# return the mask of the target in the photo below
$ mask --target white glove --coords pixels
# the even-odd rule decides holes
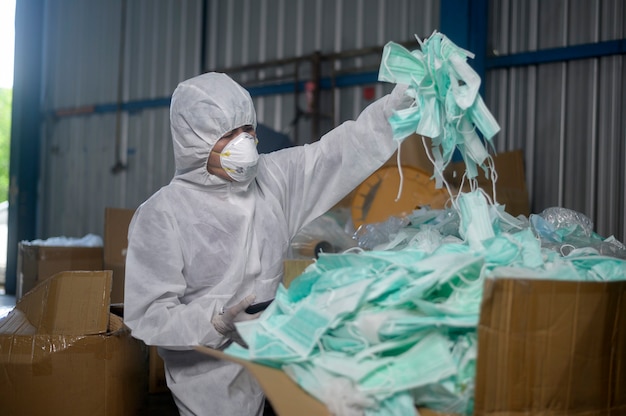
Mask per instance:
[[[404,84],[396,84],[392,91],[389,95],[384,107],[383,113],[387,119],[395,112],[393,111],[401,110],[410,107],[413,103],[416,100],[405,93],[408,91],[408,85]]]
[[[216,330],[221,334],[227,338],[246,348],[248,346],[237,331],[235,324],[237,322],[245,321],[257,318],[261,313],[249,314],[245,312],[245,309],[253,303],[256,297],[256,294],[250,294],[237,304],[228,309],[224,309],[217,314],[213,316],[211,321]]]

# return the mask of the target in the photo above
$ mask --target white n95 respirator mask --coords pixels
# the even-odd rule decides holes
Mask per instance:
[[[222,149],[221,153],[213,152],[220,156],[220,160],[221,166],[231,179],[237,182],[247,182],[253,179],[256,175],[259,156],[256,146],[258,141],[255,137],[247,133],[242,133],[233,139]]]

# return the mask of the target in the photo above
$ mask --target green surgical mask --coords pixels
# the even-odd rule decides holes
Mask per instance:
[[[456,367],[451,355],[448,340],[442,335],[436,332],[432,332],[403,354],[397,355],[392,362],[372,373],[359,384],[361,392],[381,398],[390,397],[396,393],[409,390],[426,384],[435,383],[450,376],[456,372]]]
[[[459,194],[458,202],[460,213],[461,223],[459,231],[460,235],[467,241],[470,247],[476,250],[480,250],[483,246],[483,241],[495,236],[488,205],[484,195],[478,191],[471,191],[473,192]]]
[[[426,73],[423,61],[423,54],[419,51],[410,52],[405,47],[393,42],[389,42],[384,48],[378,76],[378,80],[392,83],[411,84],[419,84]]]

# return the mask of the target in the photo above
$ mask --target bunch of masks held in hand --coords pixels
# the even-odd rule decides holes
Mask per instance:
[[[400,142],[410,135],[415,134],[430,138],[434,169],[434,178],[438,189],[445,183],[443,172],[452,159],[455,151],[459,152],[466,166],[466,175],[469,180],[478,176],[478,166],[487,174],[493,165],[485,143],[493,148],[492,139],[500,131],[500,127],[488,109],[479,93],[481,82],[480,78],[467,62],[467,58],[474,58],[472,53],[459,47],[442,34],[435,31],[425,42],[417,38],[422,49],[411,51],[391,41],[384,47],[378,77],[379,81],[408,85],[407,94],[415,99],[412,106],[405,109],[396,111],[389,121],[393,131],[394,139]]]
[[[415,414],[417,406],[459,414],[472,415],[477,343],[477,331],[484,280],[488,278],[509,277],[578,280],[626,280],[626,261],[622,258],[602,255],[598,250],[604,243],[617,253],[626,254],[626,248],[614,239],[602,239],[591,232],[584,247],[582,237],[588,231],[578,220],[585,217],[568,210],[545,212],[535,218],[513,217],[506,213],[501,205],[490,203],[480,190],[459,195],[454,208],[442,210],[420,209],[408,217],[409,224],[389,235],[389,240],[372,251],[357,248],[338,254],[323,254],[286,288],[281,286],[274,301],[258,320],[237,324],[238,330],[249,346],[247,350],[234,344],[226,350],[227,354],[282,369],[305,390],[325,404],[333,415],[398,415]],[[557,234],[565,245],[576,239],[579,246],[563,256],[561,248],[552,244]]]

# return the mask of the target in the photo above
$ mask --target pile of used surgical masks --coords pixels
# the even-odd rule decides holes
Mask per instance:
[[[602,239],[572,217],[585,217],[567,209],[552,209],[528,218],[509,216],[500,205],[490,204],[481,190],[459,195],[459,209],[431,210],[423,208],[409,216],[410,224],[389,236],[389,241],[371,250],[356,248],[340,254],[323,254],[286,288],[280,287],[275,300],[259,319],[238,324],[239,331],[248,344],[248,350],[234,345],[225,350],[228,354],[282,369],[305,390],[326,404],[333,415],[414,415],[416,404],[435,410],[468,415],[472,414],[477,344],[477,329],[484,279],[501,277],[605,281],[626,279],[626,247],[613,238]]]
[[[477,347],[477,330],[484,279],[503,277],[605,281],[626,279],[626,247],[613,238],[604,239],[592,232],[593,225],[584,215],[557,207],[529,217],[513,217],[475,185],[471,191],[451,197],[451,206],[443,211],[422,208],[406,218],[392,219],[372,230],[374,238],[366,230],[357,235],[358,246],[337,254],[323,254],[286,288],[280,285],[274,301],[259,319],[238,323],[237,329],[248,345],[248,350],[234,344],[224,350],[227,354],[282,369],[306,391],[324,403],[333,415],[415,415],[416,406],[465,415],[472,415]],[[437,138],[437,146],[444,146],[439,159],[441,169],[449,156],[449,139],[455,148],[464,147],[467,162],[484,168],[489,158],[479,151],[465,120],[489,135],[494,129],[484,112],[474,93],[477,87],[463,65],[463,52],[436,32],[422,47],[421,53],[388,52],[380,67],[404,69],[415,93],[417,109],[391,121],[399,137],[423,124],[431,130],[419,133]],[[389,81],[398,82],[397,77],[389,75]]]

